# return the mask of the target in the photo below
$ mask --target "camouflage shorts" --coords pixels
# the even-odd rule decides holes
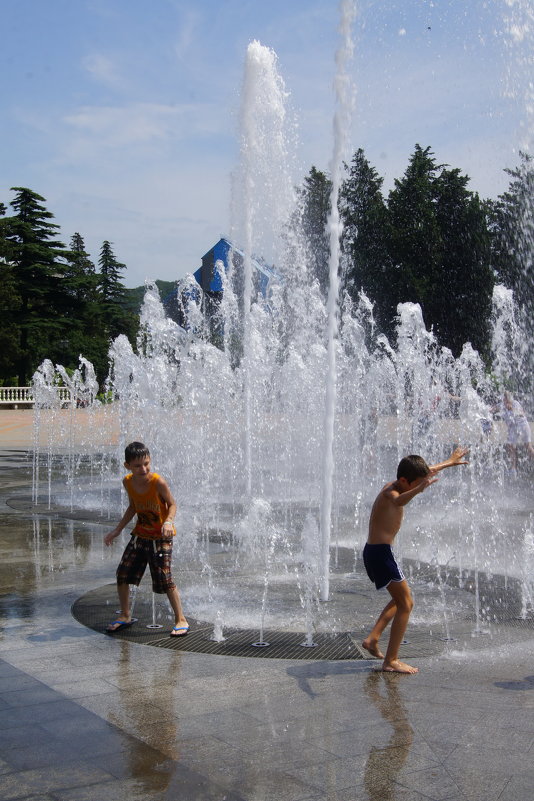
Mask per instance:
[[[172,578],[171,568],[172,558],[172,540],[150,540],[137,537],[132,537],[126,547],[116,572],[117,584],[132,584],[138,586],[144,574],[147,564],[149,565],[152,581],[153,592],[160,594],[165,593],[176,586]]]

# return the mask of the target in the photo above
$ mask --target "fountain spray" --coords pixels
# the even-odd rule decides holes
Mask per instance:
[[[321,566],[320,596],[322,601],[327,601],[329,596],[329,576],[332,498],[334,465],[334,431],[337,381],[336,358],[338,331],[339,274],[341,237],[343,228],[339,213],[338,201],[342,177],[343,160],[346,155],[348,134],[353,97],[350,80],[346,71],[353,52],[353,45],[351,37],[352,23],[356,12],[355,3],[350,0],[344,0],[341,4],[341,17],[340,31],[342,40],[336,56],[335,92],[337,107],[334,117],[334,149],[330,167],[332,186],[330,198],[330,212],[327,224],[329,236],[329,287],[327,307],[327,370],[324,427],[323,471],[320,520]]]
[[[167,318],[155,286],[147,286],[141,318],[141,333],[135,351],[123,335],[112,342],[107,402],[71,412],[57,407],[58,389],[66,374],[48,362],[34,377],[36,399],[35,442],[43,435],[43,476],[39,477],[39,453],[34,458],[34,502],[94,509],[103,515],[116,515],[121,505],[120,470],[125,442],[141,437],[149,443],[157,470],[167,477],[181,503],[179,526],[182,562],[191,561],[199,581],[187,600],[191,614],[229,628],[242,618],[243,599],[234,595],[247,590],[208,560],[209,529],[213,521],[226,532],[236,566],[272,517],[277,532],[274,551],[265,557],[272,540],[261,536],[262,551],[251,562],[254,627],[258,621],[257,598],[263,595],[262,616],[275,614],[265,603],[285,576],[307,578],[303,605],[297,586],[288,589],[287,608],[303,616],[309,639],[317,627],[316,587],[322,583],[322,599],[328,599],[330,530],[341,548],[360,549],[362,536],[354,522],[364,520],[379,486],[404,453],[422,451],[429,462],[440,461],[452,441],[471,445],[471,468],[465,472],[457,506],[450,505],[450,522],[445,529],[434,524],[432,500],[419,499],[424,539],[407,523],[402,532],[401,554],[416,578],[419,564],[432,563],[438,553],[456,553],[449,570],[466,586],[471,572],[509,575],[509,584],[523,580],[525,519],[531,512],[531,494],[502,474],[502,423],[491,420],[491,398],[495,391],[480,357],[467,342],[459,358],[440,346],[434,334],[426,329],[420,307],[407,303],[399,305],[395,342],[376,332],[372,319],[372,304],[363,295],[359,304],[338,303],[339,233],[336,198],[331,204],[331,287],[327,309],[318,282],[308,269],[298,227],[285,234],[292,191],[284,135],[286,93],[272,51],[255,42],[247,59],[246,98],[256,111],[243,115],[242,165],[237,188],[242,207],[232,232],[233,242],[246,244],[248,273],[254,254],[262,253],[281,278],[267,299],[256,295],[250,273],[246,307],[247,353],[234,353],[241,346],[242,288],[229,274],[220,309],[223,350],[207,341],[201,312],[202,290],[191,275],[183,283],[188,309],[187,330]],[[514,306],[507,290],[495,288],[494,374],[503,382],[507,365],[517,364],[506,352],[515,349]],[[346,122],[340,123],[332,174],[337,177]],[[205,579],[218,589],[209,606]],[[89,459],[94,467],[95,481],[87,481]],[[447,495],[447,481],[433,492]],[[246,414],[243,406],[247,381],[249,397]],[[325,404],[325,375],[329,394]]]

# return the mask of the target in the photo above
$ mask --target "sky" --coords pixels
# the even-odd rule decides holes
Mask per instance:
[[[338,0],[0,0],[2,101],[0,107],[0,201],[8,204],[14,197],[11,187],[26,186],[44,197],[65,244],[79,231],[95,263],[104,239],[112,242],[116,258],[127,265],[122,280],[130,288],[151,279],[176,280],[199,268],[202,256],[231,229],[231,179],[239,160],[239,114],[246,50],[253,39],[274,50],[288,96],[288,109],[296,124],[292,179],[297,186],[312,166],[327,172],[332,158],[333,136],[335,56],[340,44]],[[416,144],[431,148],[438,163],[457,167],[471,178],[469,188],[488,198],[495,198],[509,186],[505,168],[514,168],[530,143],[533,17],[532,0],[357,0],[353,30],[354,55],[350,67],[354,106],[348,136],[347,161],[360,146],[383,180],[386,194],[403,175]]]

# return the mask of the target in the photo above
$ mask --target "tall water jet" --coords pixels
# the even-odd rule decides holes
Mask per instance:
[[[532,69],[534,62],[532,46],[534,34],[534,9],[530,0],[503,0],[504,24],[506,35],[506,44],[509,50],[508,67],[505,77],[505,92],[519,102],[523,112],[520,126],[519,149],[527,153],[532,153],[534,130],[534,83],[532,79]]]
[[[330,197],[330,210],[327,225],[329,236],[329,285],[327,307],[327,361],[323,463],[323,481],[322,486],[320,523],[321,553],[321,599],[327,602],[329,595],[329,583],[332,493],[334,466],[334,433],[337,385],[336,353],[338,329],[339,275],[341,240],[343,228],[339,212],[338,202],[342,177],[343,162],[347,155],[349,127],[353,96],[351,82],[347,73],[347,66],[353,53],[352,25],[356,10],[354,0],[343,0],[341,7],[342,16],[340,30],[342,41],[336,56],[335,94],[337,106],[334,118],[334,146],[330,169],[332,185]]]
[[[283,80],[277,69],[277,57],[273,50],[253,41],[247,48],[243,82],[240,121],[240,163],[234,187],[234,219],[232,225],[233,235],[243,246],[242,359],[244,418],[244,467],[246,479],[246,495],[250,499],[252,492],[252,451],[251,389],[253,362],[252,353],[251,308],[253,297],[252,259],[255,252],[272,264],[281,261],[278,238],[289,213],[289,204],[293,199],[288,190],[286,139],[286,106],[287,94]]]
[[[512,290],[498,284],[494,289],[492,309],[492,322],[493,326],[491,346],[492,351],[493,369],[500,382],[508,386],[515,376],[520,372],[523,352],[525,345],[525,338],[516,316],[516,306]]]
[[[513,234],[510,231],[511,239],[507,244],[523,274],[522,281],[525,288],[522,298],[516,298],[521,304],[518,322],[523,334],[519,339],[519,348],[516,358],[524,377],[534,374],[534,355],[531,343],[534,285],[534,173],[532,169],[532,160],[534,156],[534,82],[533,78],[534,58],[534,9],[531,0],[503,0],[503,11],[505,35],[505,44],[509,52],[505,77],[505,94],[514,99],[521,110],[518,136],[519,142],[518,153],[521,159],[519,167],[510,173],[515,179]],[[522,389],[532,394],[532,381],[527,379]]]

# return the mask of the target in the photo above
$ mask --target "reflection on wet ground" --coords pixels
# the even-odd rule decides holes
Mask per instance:
[[[157,799],[237,801],[420,801],[431,799],[455,801],[532,801],[534,737],[533,628],[525,624],[506,639],[498,625],[484,638],[448,643],[431,656],[420,653],[415,661],[421,672],[415,677],[383,675],[372,661],[301,661],[239,658],[159,649],[101,634],[76,622],[70,608],[81,597],[112,582],[118,554],[101,546],[105,525],[15,510],[4,502],[15,493],[27,493],[32,463],[23,452],[13,452],[0,463],[0,765],[1,781],[0,798],[39,801],[100,801],[105,798],[151,801]],[[421,605],[416,629],[424,627],[425,608]],[[349,592],[344,600],[358,606]]]
[[[367,676],[364,687],[365,691],[384,720],[389,722],[392,728],[391,735],[386,745],[371,746],[365,767],[365,788],[370,801],[392,801],[395,797],[395,781],[409,756],[415,732],[409,722],[409,716],[403,702],[402,694],[399,690],[399,681],[403,677],[376,672]]]

